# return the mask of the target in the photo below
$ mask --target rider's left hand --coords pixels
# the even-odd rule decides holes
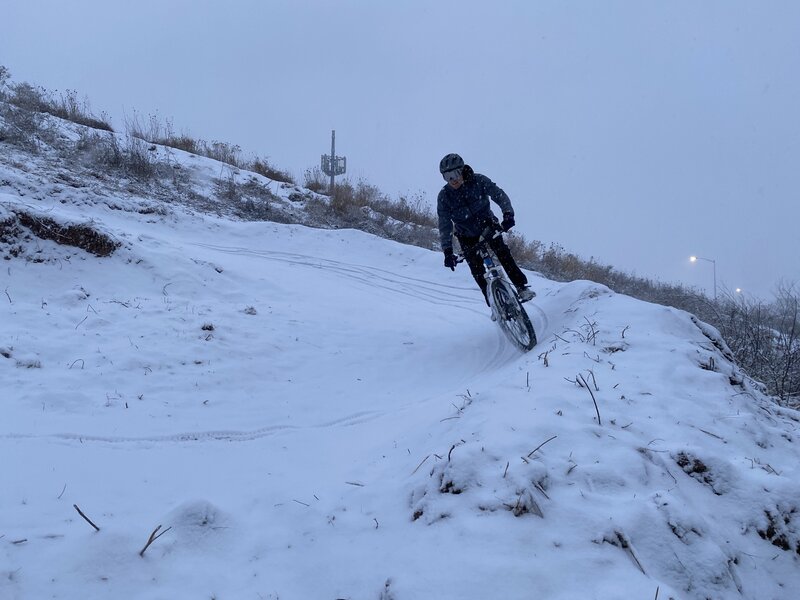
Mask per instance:
[[[515,226],[515,221],[513,213],[504,213],[501,225],[502,229],[506,232],[510,230],[511,228]]]

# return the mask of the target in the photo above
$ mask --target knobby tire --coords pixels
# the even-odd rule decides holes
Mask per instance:
[[[515,293],[511,290],[509,285],[500,280],[491,281],[490,296],[493,310],[497,317],[499,325],[510,341],[523,351],[530,351],[537,343],[536,335],[530,319]]]

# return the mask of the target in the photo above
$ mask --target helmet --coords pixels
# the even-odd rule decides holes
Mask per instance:
[[[439,168],[441,174],[451,170],[463,168],[465,163],[463,159],[459,155],[454,153],[450,153],[445,156],[440,162]]]

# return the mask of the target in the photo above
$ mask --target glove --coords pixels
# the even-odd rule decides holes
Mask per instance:
[[[504,213],[502,222],[501,226],[504,232],[508,231],[515,226],[515,221],[513,213]]]
[[[444,266],[454,271],[457,263],[456,258],[451,248],[449,248],[444,250]]]

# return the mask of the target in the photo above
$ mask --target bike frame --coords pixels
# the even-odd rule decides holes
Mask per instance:
[[[508,338],[523,351],[527,351],[537,344],[535,332],[528,316],[520,300],[515,286],[511,284],[507,274],[500,263],[490,245],[490,240],[502,236],[503,231],[498,229],[496,225],[490,225],[481,234],[477,244],[476,251],[483,261],[485,272],[487,298],[494,318]],[[465,260],[465,256],[461,255],[459,262]]]

